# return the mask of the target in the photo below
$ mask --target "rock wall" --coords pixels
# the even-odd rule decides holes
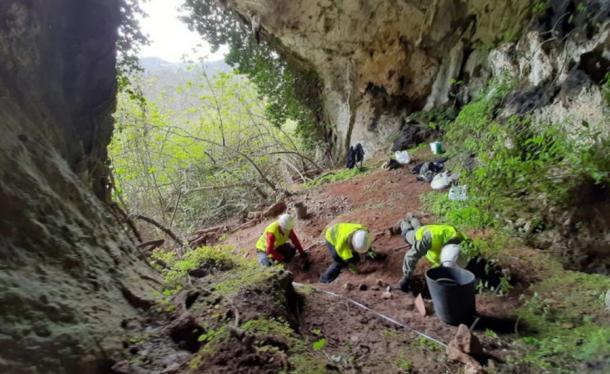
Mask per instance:
[[[0,174],[0,373],[83,373],[106,372],[113,361],[113,352],[121,347],[121,321],[141,313],[140,309],[150,306],[149,296],[156,276],[137,254],[133,244],[116,224],[105,203],[107,187],[106,147],[110,139],[116,87],[115,75],[117,27],[120,19],[118,0],[4,0],[0,5]]]
[[[296,55],[318,73],[324,83],[324,104],[337,136],[339,150],[343,150],[351,144],[361,140],[369,151],[384,147],[387,142],[386,135],[396,131],[408,113],[424,109],[429,110],[447,103],[456,80],[464,83],[459,99],[466,101],[492,76],[509,72],[532,88],[551,82],[556,87],[567,79],[573,66],[581,64],[581,56],[596,50],[595,56],[608,53],[607,34],[608,0],[578,2],[567,0],[540,1],[446,0],[315,0],[226,0],[220,2],[236,11],[245,19],[260,19],[263,34],[273,37],[288,54]],[[562,105],[551,101],[548,108],[537,111],[540,118],[558,119],[565,114]],[[584,28],[584,35],[566,26],[567,21],[592,26]],[[600,94],[591,88],[582,100],[598,99]]]

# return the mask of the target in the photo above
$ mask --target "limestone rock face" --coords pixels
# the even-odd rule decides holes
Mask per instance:
[[[546,84],[559,85],[566,79],[571,69],[582,64],[581,56],[592,56],[594,66],[603,54],[609,55],[607,33],[608,1],[587,0],[585,10],[566,18],[576,5],[573,1],[549,1],[547,10],[535,14],[533,2],[517,0],[502,1],[484,0],[315,0],[226,0],[219,2],[234,10],[246,20],[260,19],[262,32],[278,43],[290,56],[297,56],[306,65],[317,72],[324,84],[324,106],[337,136],[336,147],[342,150],[360,140],[369,153],[387,144],[387,136],[399,128],[409,112],[432,109],[449,102],[453,84],[457,81],[461,82],[462,95],[454,99],[467,102],[490,77],[505,74],[513,75],[526,87],[539,87]],[[559,120],[570,108],[561,103],[554,102],[551,108],[536,112],[541,119]],[[581,105],[591,99],[599,101],[599,89],[579,94]],[[576,24],[589,23],[588,32],[578,32],[566,24],[569,17]],[[583,115],[592,113],[585,108],[576,108]],[[592,115],[599,119],[599,111]]]
[[[117,225],[103,201],[106,197],[106,147],[110,139],[116,87],[115,64],[119,4],[117,0],[71,0],[39,1],[7,0],[0,2],[0,209],[0,372],[57,373],[89,373],[105,371],[111,366],[113,351],[121,347],[121,320],[137,315],[150,304],[151,280],[157,277],[136,254],[134,246]]]
[[[422,110],[433,91],[437,93],[431,104],[442,104],[449,89],[440,82],[434,84],[440,74],[446,82],[458,76],[464,56],[472,49],[471,43],[491,44],[499,35],[519,28],[529,11],[528,0],[495,1],[475,0],[466,1],[438,0],[431,1],[413,0],[318,0],[227,0],[226,4],[246,18],[259,17],[264,31],[278,39],[284,48],[295,54],[316,70],[324,82],[325,92],[325,107],[335,128],[341,146],[348,146],[351,141],[364,141],[369,148],[375,148],[383,143],[381,126],[395,131],[400,124],[399,113],[403,110]],[[391,114],[392,118],[382,118],[382,114]]]

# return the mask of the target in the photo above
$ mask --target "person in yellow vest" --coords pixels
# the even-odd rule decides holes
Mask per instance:
[[[411,249],[405,253],[403,264],[403,276],[398,285],[402,291],[407,292],[409,288],[409,283],[416,265],[420,258],[425,257],[433,267],[443,266],[448,267],[456,266],[465,267],[466,256],[461,255],[460,244],[466,237],[454,227],[449,225],[441,224],[434,224],[421,226],[419,222],[416,218],[410,217],[400,223],[401,234],[407,243],[411,244]]]
[[[256,244],[258,261],[261,266],[271,266],[273,261],[287,263],[295,256],[297,249],[304,259],[306,255],[293,228],[294,226],[294,218],[287,214],[281,214],[278,219],[266,227],[263,233],[258,240]],[[288,243],[289,239],[293,245]]]
[[[371,249],[372,239],[367,227],[363,225],[355,223],[337,223],[327,228],[325,233],[326,245],[333,261],[326,271],[322,275],[320,279],[321,283],[329,283],[336,279],[344,267],[353,267],[356,271],[355,264],[360,261],[360,256],[369,253],[372,258],[378,255]]]

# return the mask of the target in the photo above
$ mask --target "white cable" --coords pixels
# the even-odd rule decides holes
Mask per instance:
[[[385,320],[398,326],[402,327],[415,333],[427,339],[440,345],[445,348],[447,348],[447,344],[443,343],[443,342],[428,335],[385,315],[374,310],[368,307],[367,306],[347,297],[328,291],[316,288],[310,285],[302,284],[297,282],[293,282],[293,285],[297,287],[309,287],[313,289],[318,292],[320,292],[336,297],[345,299],[351,303],[363,309],[372,313]]]

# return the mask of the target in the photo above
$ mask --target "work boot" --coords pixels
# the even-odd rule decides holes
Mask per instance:
[[[399,282],[398,287],[401,291],[406,292],[410,291],[409,290],[409,278],[403,276]]]

